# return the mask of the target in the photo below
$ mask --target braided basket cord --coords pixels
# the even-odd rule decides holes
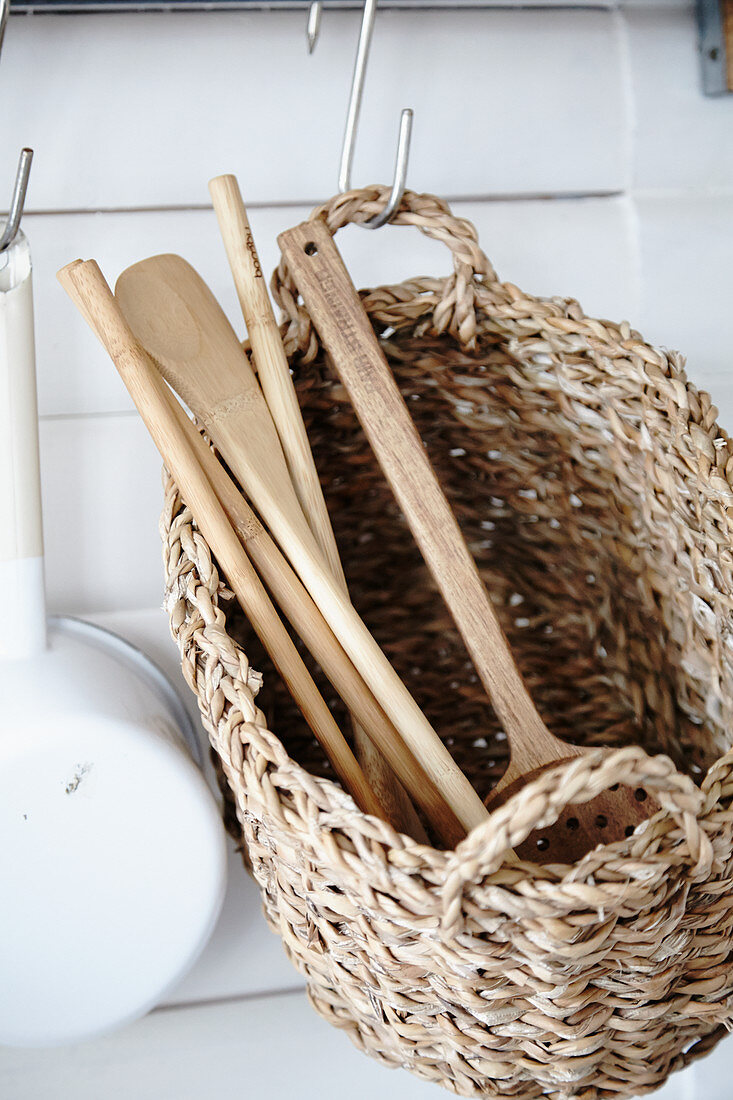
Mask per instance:
[[[340,786],[233,599],[175,484],[167,478],[161,527],[171,628],[229,791],[268,921],[306,982],[314,1008],[366,1052],[465,1096],[605,1100],[644,1093],[714,1046],[733,1021],[733,970],[729,956],[733,909],[732,597],[733,449],[709,397],[687,382],[680,356],[652,348],[629,325],[589,319],[573,299],[538,299],[498,280],[469,225],[435,197],[407,192],[395,220],[444,243],[453,255],[452,274],[363,291],[362,299],[475,558],[536,704],[552,732],[598,751],[543,773],[450,853],[419,844],[359,810]],[[273,275],[273,292],[284,313],[283,334],[354,603],[480,795],[485,796],[508,764],[507,742],[317,338],[286,265]],[[567,803],[586,801],[616,782],[647,788],[663,808],[631,838],[597,849],[573,866],[506,862],[508,849],[557,819]],[[375,187],[341,195],[314,211],[332,230],[370,218],[385,202],[386,188]],[[344,713],[316,669],[318,682],[340,720]]]

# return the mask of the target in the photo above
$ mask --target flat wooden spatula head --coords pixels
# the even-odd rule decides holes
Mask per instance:
[[[133,332],[174,387],[194,409],[203,402],[211,409],[217,408],[226,396],[241,390],[244,379],[249,385],[256,383],[245,354],[229,321],[210,289],[194,268],[178,255],[164,254],[145,259],[126,269],[117,279],[115,296]],[[191,390],[187,371],[205,360],[208,366],[196,379],[196,399],[189,402],[186,394]]]
[[[168,381],[202,423],[241,484],[247,485],[255,507],[264,515],[274,499],[304,540],[315,545],[292,484],[280,440],[251,363],[221,306],[197,271],[178,255],[163,254],[140,261],[120,274],[114,294],[132,331]]]

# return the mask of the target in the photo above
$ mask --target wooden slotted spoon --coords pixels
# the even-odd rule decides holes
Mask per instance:
[[[310,315],[344,385],[368,439],[459,630],[509,740],[511,755],[509,767],[487,801],[493,809],[546,768],[593,751],[560,740],[547,729],[532,701],[476,567],[345,266],[325,223],[316,219],[284,232],[278,239]],[[541,862],[574,861],[599,844],[620,840],[660,807],[646,792],[618,785],[583,804],[570,804],[555,825],[529,837],[517,853]]]

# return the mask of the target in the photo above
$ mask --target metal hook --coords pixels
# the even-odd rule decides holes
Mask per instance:
[[[5,33],[7,20],[9,15],[10,5],[10,0],[0,0],[0,51],[2,50],[2,46]]]
[[[319,36],[323,5],[321,0],[315,0],[309,6],[307,22],[306,33],[309,54],[312,54]]]
[[[10,208],[6,224],[0,240],[0,253],[6,250],[13,242],[18,232],[25,202],[31,165],[34,150],[25,147],[21,152],[18,165]]]
[[[351,174],[365,77],[378,0],[366,0],[363,12],[356,57],[353,74],[339,171],[338,186],[340,192],[349,191],[351,186]],[[399,207],[405,189],[412,128],[413,112],[411,108],[404,108],[401,114],[399,133],[392,188],[385,208],[377,215],[361,224],[366,228],[375,229],[390,221]],[[310,6],[307,27],[307,36],[309,52],[315,47],[320,27],[322,5],[321,0],[316,0]]]

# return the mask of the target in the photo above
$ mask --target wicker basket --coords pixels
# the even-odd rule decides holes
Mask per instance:
[[[491,594],[542,717],[556,734],[590,746],[612,747],[543,774],[451,852],[420,846],[358,810],[339,785],[223,585],[206,544],[170,481],[162,524],[170,617],[185,671],[228,782],[268,921],[306,981],[313,1006],[366,1052],[466,1096],[599,1100],[641,1094],[715,1045],[733,1019],[731,838],[733,673],[733,448],[709,399],[687,382],[680,356],[651,348],[628,325],[588,319],[574,299],[537,299],[499,281],[478,246],[474,229],[435,198],[407,193],[395,222],[444,242],[453,253],[454,274],[363,292],[369,313]],[[273,286],[287,317],[285,338],[354,602],[424,710],[483,797],[507,766],[507,743],[337,381],[330,373],[286,268],[279,268]],[[566,803],[587,800],[614,781],[647,786],[664,808],[628,840],[597,849],[573,867],[506,862],[506,849],[556,819]],[[373,188],[337,197],[318,210],[332,230],[371,217],[385,200],[384,189]]]

